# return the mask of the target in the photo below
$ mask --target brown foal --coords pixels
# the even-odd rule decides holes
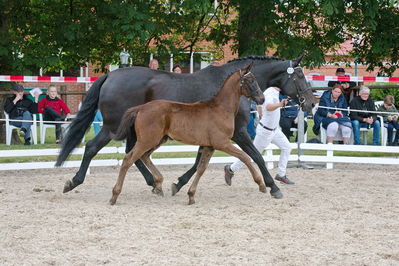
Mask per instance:
[[[238,110],[241,95],[249,97],[259,104],[264,103],[264,97],[254,76],[250,71],[252,64],[231,74],[225,81],[222,87],[214,98],[205,102],[201,101],[191,104],[180,103],[163,100],[155,100],[139,106],[131,108],[126,111],[114,139],[123,139],[129,134],[133,124],[137,140],[135,146],[124,158],[117,181],[113,189],[113,193],[110,203],[115,204],[118,197],[121,192],[126,173],[135,161],[141,158],[153,175],[155,184],[154,192],[163,195],[162,188],[163,177],[150,160],[149,155],[158,147],[166,141],[168,137],[186,144],[205,146],[200,161],[195,178],[188,192],[189,204],[195,203],[194,197],[200,178],[204,172],[215,149],[220,150],[238,158],[248,166],[254,180],[258,185],[260,191],[265,192],[266,188],[260,175],[252,165],[250,157],[244,152],[234,146],[230,141],[233,135],[234,127],[234,119]]]

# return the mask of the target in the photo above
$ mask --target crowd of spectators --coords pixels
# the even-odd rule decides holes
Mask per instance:
[[[27,92],[25,92],[23,85],[15,84],[12,89],[14,95],[6,99],[4,107],[4,111],[10,116],[10,124],[16,127],[20,128],[20,133],[24,138],[24,145],[31,145],[32,142],[31,137],[31,127],[33,124],[33,115],[37,113],[43,114],[43,121],[65,121],[69,119],[70,115],[70,111],[68,107],[61,98],[58,97],[57,88],[53,85],[49,85],[47,92],[48,92],[47,96],[43,98],[39,101],[39,92],[36,91],[34,95],[34,102],[27,97]],[[55,123],[56,129],[56,143],[60,143],[62,138],[61,123]]]
[[[327,142],[331,143],[341,135],[345,144],[349,142],[349,138],[353,133],[353,141],[355,145],[361,144],[360,134],[361,128],[373,129],[372,145],[381,145],[381,127],[387,128],[388,135],[387,138],[388,145],[394,146],[398,145],[398,140],[399,136],[398,129],[398,115],[392,114],[397,112],[394,103],[394,97],[388,94],[384,100],[384,104],[380,106],[376,113],[376,107],[374,102],[370,96],[370,89],[365,86],[360,86],[358,93],[352,88],[356,85],[352,82],[338,81],[330,81],[327,86],[333,86],[332,90],[325,91],[320,99],[319,107],[314,118],[314,124],[313,131],[318,136],[320,132],[320,126],[327,130]],[[337,76],[341,76],[345,74],[344,68],[338,68],[336,72]],[[336,108],[346,109],[349,105],[350,115],[345,111],[336,111]],[[378,117],[379,115],[383,117],[383,125],[378,118]],[[396,129],[395,139],[393,136],[394,129]],[[336,131],[337,125],[341,131]],[[332,123],[333,120],[337,123]]]

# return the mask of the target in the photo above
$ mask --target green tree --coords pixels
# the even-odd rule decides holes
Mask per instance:
[[[307,55],[305,59],[307,64],[311,66],[317,66],[325,63],[325,54],[334,51],[342,43],[347,40],[355,39],[354,48],[350,55],[360,63],[368,64],[370,70],[377,66],[381,67],[381,71],[389,75],[398,67],[398,59],[399,43],[396,39],[399,33],[399,9],[397,1],[389,0],[295,0],[256,0],[250,1],[236,0],[222,2],[221,17],[213,27],[208,39],[220,44],[226,44],[232,41],[232,48],[241,56],[252,54],[264,54],[271,51],[277,56],[291,58],[297,56],[305,51]],[[338,56],[332,60],[349,60]],[[235,17],[230,14],[237,14]]]
[[[168,53],[188,48],[193,48],[200,40],[199,36],[204,34],[204,29],[211,19],[208,15],[213,8],[211,1],[177,1],[141,0],[136,1],[128,0],[123,1],[111,0],[22,0],[10,1],[0,0],[0,62],[2,66],[2,73],[29,74],[39,66],[43,66],[50,70],[64,69],[83,65],[88,61],[99,63],[102,71],[110,63],[115,63],[119,61],[119,54],[124,48],[136,59],[141,63],[142,55],[150,51],[150,47],[155,45],[159,54]]]
[[[306,51],[306,61],[309,66],[324,64],[324,54],[335,50],[344,40],[355,39],[354,48],[351,55],[359,62],[367,64],[370,68],[381,67],[381,71],[390,74],[398,67],[399,42],[395,39],[399,32],[399,10],[395,0],[257,0],[248,1],[240,0],[218,1],[218,8],[214,11],[214,1],[210,0],[85,0],[20,0],[10,1],[0,0],[0,63],[2,67],[2,73],[29,74],[40,66],[44,66],[50,70],[80,66],[89,61],[98,63],[103,71],[108,63],[117,63],[119,52],[125,49],[131,54],[137,64],[145,64],[143,55],[152,52],[162,55],[195,49],[218,50],[222,44],[229,44],[239,56],[272,52],[277,56],[292,58]],[[205,38],[209,41],[205,46],[202,42]],[[338,57],[333,60],[348,60]]]

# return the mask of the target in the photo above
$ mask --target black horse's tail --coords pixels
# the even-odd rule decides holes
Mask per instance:
[[[73,120],[65,137],[62,143],[62,148],[56,162],[55,166],[61,166],[75,147],[80,143],[86,132],[93,120],[98,106],[99,97],[101,88],[104,82],[107,78],[107,75],[103,75],[93,83],[86,96],[77,115]]]
[[[127,137],[131,137],[130,135],[135,133],[134,128],[133,130],[135,120],[140,107],[132,107],[127,110],[124,114],[118,128],[116,133],[113,139],[118,140],[122,140],[126,138]]]

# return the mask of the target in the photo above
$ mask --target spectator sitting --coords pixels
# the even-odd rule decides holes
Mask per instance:
[[[399,132],[398,115],[388,114],[381,114],[383,118],[384,122],[384,126],[387,127],[388,134],[387,139],[389,147],[390,146],[395,146],[399,145]],[[394,104],[394,97],[391,95],[387,95],[384,99],[384,104],[379,107],[377,111],[396,113],[398,112]],[[395,138],[393,141],[393,129],[396,129],[396,133]]]
[[[353,90],[354,91],[352,88],[356,86],[356,83],[354,82],[342,81],[329,81],[327,86],[332,88],[337,84],[338,84],[342,85],[343,91],[343,93],[346,99],[347,103],[349,103],[351,98],[351,94]],[[345,70],[342,68],[337,68],[336,72],[336,76],[345,76]]]
[[[380,123],[377,119],[377,115],[375,113],[361,112],[351,111],[350,116],[352,123],[353,130],[354,136],[354,144],[359,146],[360,142],[360,128],[369,128],[373,127],[373,138],[372,145],[379,145],[380,139]],[[359,96],[354,97],[350,103],[350,108],[354,110],[375,111],[375,105],[373,100],[369,97],[370,91],[369,87],[361,86],[359,92]]]
[[[48,95],[44,98],[38,103],[38,112],[43,113],[43,117],[44,121],[66,121],[70,116],[70,111],[68,107],[63,100],[57,97],[57,88],[53,85],[48,86]],[[56,129],[56,143],[59,144],[62,138],[62,134],[61,123],[55,123]]]
[[[37,113],[37,104],[39,96],[38,92],[35,95],[35,102],[33,102],[27,98],[24,94],[24,87],[21,85],[13,85],[12,90],[15,95],[6,99],[4,107],[4,111],[9,114],[10,119],[19,120],[24,120],[22,121],[10,121],[10,124],[19,128],[21,128],[21,132],[24,136],[24,145],[31,145],[31,134],[32,118],[33,120],[32,114]]]
[[[93,126],[94,130],[94,135],[97,136],[101,129],[100,122],[103,122],[103,118],[101,113],[99,109],[97,109],[93,122],[96,122],[92,124],[94,125]]]
[[[285,107],[286,108],[281,108],[281,113],[280,120],[279,124],[282,130],[282,131],[289,140],[293,133],[290,129],[293,128],[297,128],[298,126],[298,114],[299,106],[295,106],[298,105],[294,100],[290,99]],[[288,98],[287,96],[280,94],[279,98],[281,102],[282,99]],[[306,121],[304,121],[304,134],[307,130],[307,126],[308,126]],[[308,116],[305,112],[304,117]],[[297,135],[296,140],[296,142],[298,137]]]
[[[323,106],[327,107],[331,107],[331,109],[319,108],[316,113],[314,119],[314,125],[313,130],[318,136],[320,125],[327,131],[327,143],[332,143],[337,136],[341,133],[344,144],[349,144],[352,129],[351,122],[348,116],[347,111],[337,110],[334,108],[339,108],[346,109],[348,106],[345,98],[342,93],[342,88],[340,84],[336,84],[332,90],[324,92],[320,99],[319,107]]]
[[[173,72],[176,73],[182,73],[182,69],[180,65],[176,64],[173,68]]]

